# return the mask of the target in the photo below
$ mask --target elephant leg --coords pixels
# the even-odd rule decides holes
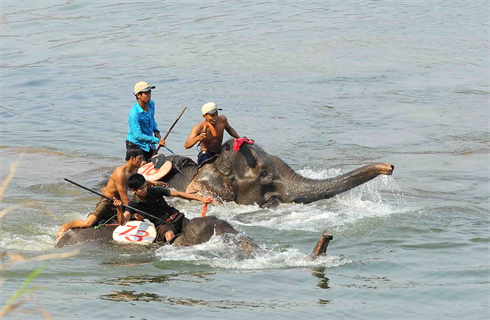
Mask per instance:
[[[329,234],[326,233],[325,229],[321,237],[317,243],[311,255],[312,259],[316,259],[318,256],[322,255],[326,255],[326,251],[330,240],[333,240],[333,236]]]

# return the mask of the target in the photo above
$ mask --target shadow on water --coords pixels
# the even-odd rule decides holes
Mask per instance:
[[[134,302],[138,301],[149,302],[161,302],[166,303],[170,305],[198,306],[205,306],[208,304],[200,300],[184,298],[178,298],[150,293],[136,293],[136,291],[131,291],[123,290],[121,291],[116,291],[113,293],[101,296],[103,300],[108,300],[118,302]]]
[[[139,285],[154,284],[154,283],[161,284],[168,284],[173,281],[177,282],[178,281],[201,283],[212,281],[211,276],[215,275],[215,273],[193,273],[189,274],[175,273],[170,274],[161,275],[143,276],[136,276],[120,277],[100,282],[101,284],[121,286]]]
[[[316,286],[322,289],[330,289],[329,284],[329,277],[328,279],[325,275],[325,272],[326,268],[324,267],[318,267],[320,268],[315,268],[312,273],[313,276],[319,279],[320,279],[318,284]]]
[[[149,292],[139,292],[136,290],[114,290],[110,293],[99,296],[102,300],[118,302],[157,302],[169,305],[175,305],[195,307],[195,306],[222,309],[254,309],[259,308],[264,310],[281,308],[290,309],[302,309],[307,305],[327,305],[331,303],[331,300],[320,299],[316,301],[284,301],[276,299],[267,299],[244,301],[231,299],[217,300],[199,299],[184,297],[178,297]],[[174,273],[163,275],[135,276],[121,277],[110,279],[100,282],[102,284],[113,286],[131,287],[136,286],[142,286],[142,288],[149,284],[165,284],[169,285],[173,282],[183,281],[188,282],[202,283],[206,282],[213,281],[212,277],[217,273],[208,273],[192,272],[190,273]],[[320,279],[318,286],[323,289],[329,289],[328,283],[329,279],[325,277],[325,272],[326,268],[321,267],[314,270],[312,275]]]
[[[120,291],[114,291],[113,293],[101,296],[101,299],[116,302],[157,302],[169,305],[176,305],[194,307],[205,307],[221,309],[247,309],[254,310],[261,309],[265,310],[276,309],[294,309],[303,310],[309,303],[312,308],[313,304],[306,302],[297,302],[273,300],[258,300],[252,301],[224,300],[208,301],[201,299],[196,299],[181,297],[175,297],[145,292],[137,293],[136,291],[128,290],[122,290]],[[329,300],[320,299],[316,305],[323,305],[330,304]]]

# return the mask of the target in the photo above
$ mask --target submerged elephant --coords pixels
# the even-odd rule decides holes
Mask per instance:
[[[212,216],[207,217],[190,219],[185,225],[182,231],[182,234],[178,235],[172,243],[173,246],[184,247],[200,244],[209,241],[213,235],[221,236],[224,242],[233,242],[247,252],[254,252],[260,250],[258,244],[251,238],[245,235],[240,234],[227,222]],[[71,229],[60,238],[56,245],[59,248],[89,241],[98,240],[112,241],[112,234],[118,225],[107,225],[99,229],[91,228],[79,228]],[[334,238],[324,231],[320,239],[314,249],[311,256],[315,258],[326,253],[328,242]]]
[[[229,140],[222,145],[221,153],[206,161],[199,168],[195,162],[188,158],[177,156],[168,157],[182,172],[176,171],[161,179],[169,184],[169,187],[181,191],[198,194],[202,196],[211,196],[221,201],[233,201],[239,204],[249,205],[256,204],[262,207],[272,207],[284,203],[310,203],[322,199],[326,199],[351,189],[372,179],[381,174],[391,175],[395,167],[388,163],[378,163],[370,164],[337,177],[320,180],[310,179],[299,175],[278,157],[268,154],[261,148],[256,145],[248,144],[242,145],[239,151],[233,150],[233,140]]]

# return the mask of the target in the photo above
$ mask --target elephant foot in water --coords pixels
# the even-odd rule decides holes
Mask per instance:
[[[326,233],[326,230],[324,230],[322,235],[321,237],[317,243],[311,255],[312,260],[317,258],[317,257],[322,255],[326,255],[326,251],[330,240],[333,240],[333,236],[329,234]]]

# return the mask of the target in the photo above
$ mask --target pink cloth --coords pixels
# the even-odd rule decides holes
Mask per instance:
[[[254,144],[254,141],[246,139],[247,138],[239,138],[235,140],[233,148],[235,151],[239,151],[241,146],[243,143]]]

